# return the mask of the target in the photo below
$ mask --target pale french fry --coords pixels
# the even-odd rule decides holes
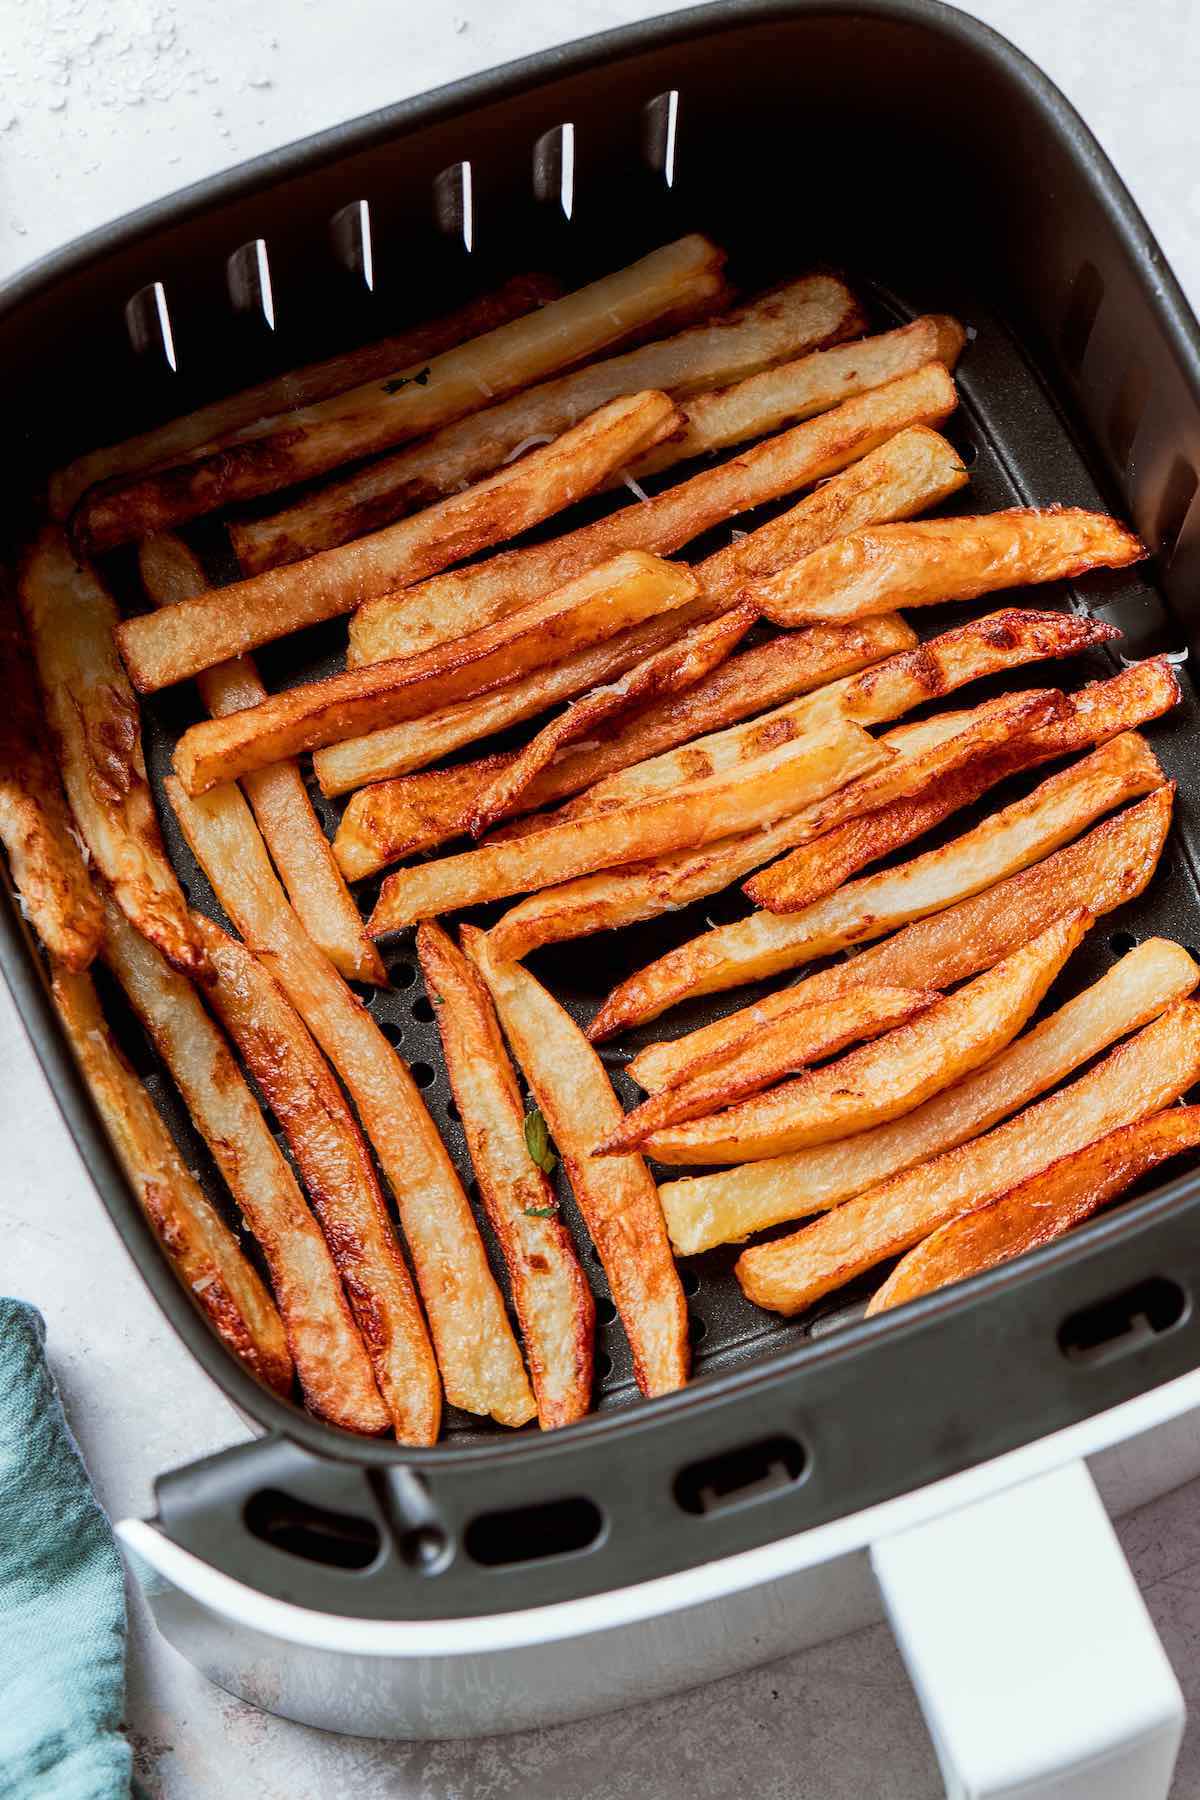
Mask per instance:
[[[562,1160],[580,1211],[602,1263],[632,1351],[635,1378],[644,1395],[664,1394],[686,1384],[690,1360],[686,1303],[671,1252],[653,1182],[641,1156],[634,1154],[599,1162],[591,1156],[595,1147],[621,1120],[621,1108],[601,1062],[569,1016],[525,968],[496,960],[483,933],[464,927],[463,943],[489,988],[505,1034]]]
[[[1078,508],[1053,507],[1047,509],[1015,508],[989,515],[893,524],[849,534],[810,555],[750,590],[765,614],[777,623],[792,626],[823,619],[843,619],[912,606],[975,598],[995,590],[1075,577],[1097,568],[1127,566],[1148,554],[1140,541],[1113,518]]]
[[[364,1344],[355,1325],[326,1243],[226,1043],[191,984],[168,965],[159,951],[130,925],[112,900],[106,902],[104,956],[168,1069],[201,1136],[205,1139],[230,1192],[263,1251],[295,1370],[310,1411],[344,1429],[371,1434],[386,1430],[389,1421]]]
[[[969,479],[954,449],[935,432],[920,427],[904,430],[822,485],[781,516],[705,560],[693,570],[705,591],[704,605],[723,611],[737,602],[738,588],[746,581],[781,566],[840,532],[880,520],[908,517],[932,506],[959,489]],[[666,641],[646,626],[599,652],[588,652],[549,671],[516,683],[485,702],[469,702],[417,727],[396,727],[317,752],[313,764],[324,791],[331,794],[423,767],[452,750],[539,713],[552,704],[620,673]]]
[[[537,273],[510,279],[498,289],[436,319],[410,327],[406,331],[270,379],[132,438],[86,453],[50,477],[48,497],[52,517],[64,521],[86,490],[103,481],[184,459],[196,451],[213,448],[265,427],[275,417],[424,360],[560,297],[562,286],[546,275]]]
[[[1150,939],[1137,946],[1094,984],[1025,1034],[986,1066],[900,1119],[845,1139],[774,1159],[662,1184],[660,1194],[674,1245],[681,1254],[694,1254],[723,1242],[738,1242],[757,1231],[829,1209],[869,1187],[978,1135],[1048,1090],[1124,1036],[1146,1024],[1195,989],[1200,973],[1187,951],[1165,939]]]
[[[75,516],[74,528],[80,542],[94,552],[169,528],[221,506],[271,492],[414,438],[614,345],[650,323],[720,289],[721,252],[703,238],[689,236],[659,250],[627,268],[433,356],[382,381],[377,379],[268,421],[244,439],[128,479],[118,479],[86,495]]]
[[[1123,734],[1069,768],[1050,777],[1024,799],[1010,804],[950,843],[898,866],[850,883],[794,914],[778,915],[763,911],[700,935],[626,980],[609,996],[589,1031],[593,1041],[654,1017],[689,996],[720,991],[777,974],[824,955],[882,936],[888,931],[964,901],[1049,855],[1120,803],[1156,788],[1164,779],[1158,762],[1137,734]]]
[[[725,1112],[665,1128],[649,1138],[646,1152],[659,1162],[671,1164],[736,1163],[772,1158],[862,1132],[906,1114],[990,1060],[1020,1032],[1092,922],[1088,914],[1076,912],[1054,923],[1027,944],[896,1030],[815,1070],[807,1070],[765,1094],[754,1095]]]
[[[592,410],[620,396],[653,388],[678,396],[724,385],[824,344],[854,335],[865,323],[852,293],[833,276],[807,276],[729,313],[545,383],[441,429],[420,442],[335,481],[266,518],[235,524],[230,533],[243,571],[253,573],[329,548],[386,524],[442,494],[479,478],[531,445],[554,438]],[[950,338],[917,320],[910,339],[868,359],[874,370],[884,361],[894,376],[919,366],[950,346]],[[845,387],[824,405],[849,396]]]
[[[22,911],[51,957],[75,974],[87,969],[97,953],[104,933],[100,900],[87,874],[83,851],[63,794],[58,769],[44,735],[42,713],[31,656],[7,592],[0,592],[0,835]]]
[[[247,774],[243,785],[289,898],[310,937],[345,977],[382,986],[387,980],[382,960],[368,937],[314,809],[296,761],[290,760]],[[206,590],[208,583],[198,560],[181,538],[166,534],[143,541],[139,551],[139,567],[146,594],[158,605],[176,604]],[[199,692],[215,718],[262,702],[268,696],[251,658],[243,657],[203,672],[198,678]]]
[[[461,697],[487,692],[562,656],[610,639],[647,619],[681,611],[696,594],[696,582],[686,568],[637,551],[623,553],[520,612],[471,634],[456,644],[293,687],[244,710],[192,726],[178,742],[174,766],[191,794],[366,727],[418,718]]]
[[[743,1252],[734,1271],[747,1297],[758,1304],[791,1315],[889,1257],[903,1253],[937,1227],[984,1204],[1004,1190],[1123,1125],[1131,1124],[1170,1104],[1200,1077],[1200,1005],[1183,999],[1065,1089],[1035,1104],[989,1133],[859,1194],[797,1234]]]
[[[60,529],[46,527],[27,556],[20,574],[19,596],[37,666],[47,724],[74,821],[91,859],[130,921],[185,973],[203,972],[204,957],[190,924],[186,902],[163,845],[145,768],[137,705],[115,650],[112,635],[118,614],[113,600],[89,565],[77,563]]]
[[[850,401],[736,456],[645,502],[632,502],[614,514],[549,543],[503,554],[469,570],[450,572],[395,596],[389,595],[363,606],[351,622],[348,658],[352,664],[386,659],[441,643],[525,605],[621,550],[635,548],[668,555],[707,529],[743,511],[812,484],[843,469],[907,426],[941,422],[956,406],[955,382],[941,363],[935,363]]]
[[[434,1341],[448,1401],[471,1412],[490,1413],[507,1425],[525,1423],[534,1413],[533,1396],[468,1203],[448,1155],[408,1071],[369,1014],[301,928],[274,875],[245,800],[233,783],[193,800],[173,776],[165,786],[185,836],[231,921],[278,981],[346,1085],[396,1199]],[[431,1409],[438,1372],[418,1316],[408,1322],[412,1382],[424,1390],[416,1411]]]
[[[250,949],[196,914],[196,925],[208,953],[213,980],[206,994],[287,1139],[350,1303],[399,1442],[413,1445],[435,1443],[439,1429],[441,1390],[415,1292],[365,1140],[339,1084],[297,1011]]]
[[[1057,1161],[976,1210],[940,1227],[902,1259],[868,1304],[869,1317],[978,1274],[1049,1243],[1091,1216],[1159,1163],[1200,1145],[1200,1107],[1174,1107],[1125,1127]]]
[[[447,1069],[482,1197],[506,1260],[542,1429],[556,1428],[583,1416],[589,1411],[593,1374],[594,1301],[546,1175],[530,1154],[519,1088],[487,988],[474,966],[435,923],[425,923],[417,932],[417,951],[428,993],[434,1006]]]
[[[283,1326],[273,1301],[232,1235],[185,1165],[145,1087],[124,1058],[111,1035],[89,975],[59,968],[53,974],[53,998],[82,1074],[133,1192],[181,1283],[222,1341],[260,1380],[286,1396],[292,1391],[293,1371]]]
[[[711,1115],[816,1062],[832,1056],[853,1043],[867,1041],[893,1030],[933,1005],[940,997],[937,990],[866,986],[834,997],[828,1005],[806,1008],[779,1018],[765,1032],[752,1034],[728,1051],[717,1051],[683,1081],[652,1096],[626,1116],[620,1128],[597,1148],[597,1156],[640,1149],[654,1133],[670,1126]]]
[[[611,467],[621,462],[632,445],[643,446],[668,429],[675,415],[672,403],[662,394],[648,393],[612,403],[548,446],[480,483],[378,533],[292,566],[200,594],[163,611],[136,616],[117,626],[116,640],[135,687],[151,692],[297,630],[352,610],[365,600],[384,595],[538,523],[588,493]]]
[[[827,729],[793,741],[738,769],[611,813],[564,822],[516,841],[499,841],[461,854],[396,871],[386,879],[367,928],[376,940],[423,918],[571,879],[596,868],[621,864],[762,825],[791,808],[830,795],[864,771],[879,769],[889,754],[857,726],[835,719]]]

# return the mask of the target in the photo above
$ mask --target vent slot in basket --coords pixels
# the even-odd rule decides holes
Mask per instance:
[[[692,1515],[705,1515],[784,1491],[801,1480],[809,1463],[803,1446],[793,1437],[780,1434],[689,1464],[677,1474],[673,1487],[674,1497],[682,1510]]]
[[[581,1553],[591,1548],[601,1538],[605,1523],[604,1516],[594,1502],[581,1495],[530,1506],[482,1514],[471,1521],[464,1534],[464,1546],[470,1559],[484,1567],[499,1568]]]
[[[1105,1361],[1137,1349],[1179,1325],[1190,1308],[1187,1293],[1177,1282],[1165,1276],[1151,1277],[1115,1295],[1070,1315],[1063,1323],[1058,1334],[1059,1347],[1069,1362],[1086,1363]]]
[[[383,1544],[379,1527],[368,1518],[327,1509],[270,1487],[254,1493],[244,1507],[244,1523],[253,1536],[276,1549],[309,1562],[347,1570],[364,1570],[376,1560]]]

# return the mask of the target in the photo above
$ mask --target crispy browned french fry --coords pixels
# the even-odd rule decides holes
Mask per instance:
[[[592,410],[620,396],[652,388],[678,396],[728,384],[817,346],[853,336],[866,322],[851,292],[834,276],[807,276],[731,312],[617,356],[589,364],[449,425],[418,443],[330,483],[267,518],[235,524],[231,534],[241,566],[248,574],[324,550],[379,527],[486,473],[535,444],[551,440]],[[930,360],[949,345],[949,337],[917,320],[910,339],[868,359],[873,369],[885,360],[893,377]],[[844,385],[826,405],[849,396]]]
[[[1156,787],[1164,779],[1157,761],[1137,734],[1123,734],[1069,768],[1050,777],[1024,799],[997,812],[949,844],[890,869],[848,884],[794,914],[776,915],[763,911],[700,935],[629,978],[611,993],[589,1031],[594,1040],[654,1017],[688,996],[718,991],[777,974],[961,902],[1048,855],[1116,805]]]
[[[0,841],[6,849],[20,908],[52,958],[74,973],[85,971],[98,951],[104,933],[100,900],[88,876],[82,846],[66,804],[57,767],[44,734],[42,713],[31,656],[8,592],[0,590]]]
[[[672,1256],[654,1186],[642,1157],[634,1154],[599,1162],[593,1159],[592,1150],[619,1122],[622,1111],[602,1064],[567,1013],[525,968],[496,960],[483,933],[464,926],[463,944],[488,985],[506,1036],[562,1160],[579,1208],[608,1278],[612,1295],[631,1347],[635,1377],[643,1394],[663,1394],[686,1384],[690,1360],[686,1303]]]
[[[888,752],[852,723],[836,718],[826,727],[730,772],[610,813],[568,820],[516,841],[501,840],[455,856],[398,870],[387,878],[367,928],[376,939],[426,917],[571,879],[598,867],[608,867],[762,825],[790,809],[830,796],[862,772],[877,769],[888,761]]]
[[[1049,1243],[1095,1213],[1160,1162],[1200,1145],[1200,1107],[1174,1107],[1122,1128],[1049,1165],[980,1208],[938,1228],[903,1258],[867,1305],[869,1317],[978,1274]]]
[[[290,759],[246,775],[243,786],[292,904],[309,935],[345,977],[381,985],[387,980],[382,960],[367,935],[308,794],[297,763]],[[208,588],[202,565],[180,538],[166,534],[143,541],[138,555],[144,590],[157,605],[177,604]],[[203,672],[198,678],[199,690],[210,712],[217,717],[263,702],[268,696],[251,658],[243,657]]]
[[[430,1444],[438,1438],[441,1392],[415,1292],[365,1140],[339,1084],[301,1018],[272,977],[249,949],[206,919],[194,916],[215,979],[206,994],[287,1139],[348,1297],[398,1440],[407,1444]]]
[[[1135,948],[1087,990],[1034,1027],[983,1068],[900,1119],[845,1139],[773,1159],[662,1184],[660,1194],[672,1239],[680,1254],[693,1254],[832,1207],[879,1182],[978,1135],[1052,1087],[1117,1041],[1195,990],[1200,971],[1184,949],[1164,939],[1150,939]]]
[[[707,529],[740,512],[782,496],[843,469],[907,426],[941,422],[956,406],[955,382],[941,363],[935,363],[850,401],[736,456],[645,502],[633,502],[610,516],[546,544],[507,553],[469,570],[451,572],[396,596],[387,596],[362,607],[350,624],[350,663],[376,661],[428,647],[525,605],[620,550],[634,548],[670,554]]]
[[[800,1232],[741,1253],[735,1272],[746,1295],[757,1304],[791,1315],[889,1257],[904,1252],[937,1227],[984,1204],[1004,1190],[1123,1125],[1131,1124],[1170,1104],[1200,1076],[1200,1005],[1184,999],[1111,1053],[1093,1070],[989,1133],[861,1193]]]
[[[833,890],[855,870],[912,840],[1005,777],[1097,743],[1161,716],[1179,701],[1179,684],[1168,659],[1162,657],[1136,664],[1107,681],[1094,683],[1069,699],[1069,711],[998,754],[997,758],[970,766],[955,779],[877,813],[788,856],[745,883],[744,891],[755,903],[776,912],[794,913]]]
[[[610,639],[647,619],[678,612],[696,595],[696,582],[686,567],[633,550],[621,554],[519,612],[469,635],[455,644],[296,686],[242,711],[190,727],[176,747],[175,768],[191,793],[369,727],[417,718],[460,698],[503,687],[508,681],[570,653]]]
[[[594,1301],[569,1235],[560,1218],[553,1188],[527,1146],[524,1107],[488,990],[474,966],[436,923],[426,922],[417,932],[417,949],[426,988],[435,1009],[446,1064],[483,1200],[507,1264],[542,1429],[555,1428],[581,1417],[589,1410],[593,1375]]]
[[[649,1138],[646,1153],[667,1164],[736,1163],[771,1158],[850,1136],[902,1116],[990,1060],[1020,1032],[1092,922],[1087,913],[1075,912],[1054,923],[1031,941],[910,1022],[816,1070],[807,1070],[765,1094],[754,1095],[722,1113],[665,1128]]]
[[[186,902],[163,845],[144,764],[137,705],[112,643],[117,607],[89,565],[77,563],[61,530],[47,526],[27,555],[20,574],[19,595],[37,666],[48,728],[74,821],[96,867],[132,923],[184,972],[202,972],[204,959],[189,920]]]
[[[1077,576],[1099,567],[1123,567],[1148,554],[1138,538],[1111,517],[1077,508],[1052,507],[1047,509],[1015,508],[989,515],[893,524],[849,534],[816,551],[751,590],[765,614],[779,624],[796,625],[823,619],[842,619],[905,607],[974,598],[997,590]]]
[[[816,489],[779,518],[738,539],[694,568],[708,602],[719,602],[719,611],[736,604],[738,589],[745,581],[779,567],[841,531],[880,520],[906,517],[933,506],[963,485],[969,479],[954,449],[935,432],[922,428],[904,430]],[[643,627],[600,651],[587,652],[551,670],[510,685],[504,693],[480,702],[469,702],[421,725],[396,727],[317,752],[313,765],[325,791],[331,794],[426,766],[442,755],[497,730],[532,717],[550,705],[623,671],[664,642],[651,627]]]
[[[682,1081],[651,1096],[625,1117],[620,1128],[597,1148],[596,1155],[640,1149],[653,1134],[668,1126],[704,1118],[858,1042],[869,1041],[901,1025],[933,1005],[940,997],[937,990],[865,986],[834,997],[828,1005],[804,1008],[775,1020],[764,1032],[750,1034],[731,1050],[717,1052]]]
[[[371,1434],[386,1430],[389,1418],[325,1241],[226,1043],[191,984],[168,965],[158,950],[131,926],[111,899],[106,902],[104,956],[168,1069],[201,1136],[205,1139],[234,1200],[262,1249],[295,1368],[309,1410],[344,1429]]]
[[[665,396],[651,392],[611,403],[551,444],[478,484],[380,532],[292,566],[200,594],[169,609],[130,618],[117,627],[117,642],[134,683],[142,692],[153,691],[299,629],[352,610],[364,600],[386,594],[536,524],[587,493],[632,446],[655,441],[674,419],[673,405]]]
[[[117,1047],[100,1007],[90,975],[58,967],[53,974],[53,997],[78,1063],[114,1149],[138,1201],[181,1283],[222,1341],[261,1381],[287,1396],[292,1391],[293,1371],[283,1326],[272,1299],[236,1241],[189,1172],[148,1093]]]
[[[395,1196],[435,1344],[448,1400],[468,1411],[492,1414],[505,1424],[524,1424],[535,1412],[533,1396],[467,1200],[448,1155],[408,1071],[371,1016],[299,925],[271,868],[245,799],[231,783],[194,800],[173,776],[166,788],[187,840],[235,927],[273,974],[344,1081]],[[412,1383],[424,1391],[415,1412],[431,1408],[438,1373],[417,1314],[408,1323]]]
[[[561,285],[548,275],[537,273],[509,279],[500,288],[434,320],[410,327],[404,332],[275,377],[135,437],[84,454],[51,477],[48,494],[51,516],[64,521],[85,491],[100,482],[181,460],[199,450],[213,448],[263,427],[277,416],[425,360],[561,296]]]
[[[238,441],[197,452],[183,461],[109,484],[84,496],[73,526],[81,542],[93,552],[166,529],[231,502],[274,491],[423,434],[616,344],[643,327],[721,288],[722,251],[695,235],[666,246],[625,269],[424,360],[424,367],[404,367],[388,380],[377,379],[268,421]]]

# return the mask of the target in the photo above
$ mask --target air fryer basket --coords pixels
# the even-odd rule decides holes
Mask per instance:
[[[1035,604],[1090,608],[1123,627],[1125,657],[1189,648],[1200,556],[1200,345],[1196,325],[1142,220],[1096,145],[1056,91],[1009,45],[960,14],[916,0],[836,4],[740,0],[613,33],[388,110],[175,197],[35,268],[0,296],[0,360],[27,488],[67,455],[455,301],[524,266],[586,280],[685,230],[704,229],[730,248],[734,277],[748,289],[823,262],[843,267],[884,325],[931,308],[956,311],[974,331],[960,370],[962,408],[947,430],[971,465],[970,510],[1052,501],[1110,506],[1131,520],[1157,554],[1143,569],[1036,593]],[[0,960],[102,1198],[154,1295],[210,1375],[267,1436],[162,1479],[158,1522],[182,1545],[266,1592],[331,1612],[395,1618],[462,1617],[592,1593],[698,1564],[824,1522],[993,1456],[1191,1369],[1200,1359],[1200,1186],[1191,1175],[1136,1199],[1038,1255],[866,1325],[851,1291],[793,1323],[758,1312],[739,1293],[730,1247],[685,1263],[697,1356],[694,1385],[654,1404],[635,1400],[627,1348],[595,1256],[583,1250],[599,1306],[597,1415],[558,1434],[508,1434],[453,1412],[442,1444],[421,1452],[343,1435],[267,1392],[228,1357],[165,1265],[116,1165],[53,1017],[37,955],[13,907],[0,918]],[[1148,895],[1098,924],[1053,999],[1083,987],[1132,941],[1157,932],[1200,945],[1194,794],[1200,787],[1199,714],[1184,666],[1184,706],[1149,734],[1179,792],[1173,841]],[[655,924],[546,952],[534,964],[583,1019],[615,978],[742,903],[729,894]],[[391,954],[393,988],[368,1002],[411,1066],[467,1182],[471,1174],[409,940]],[[262,654],[264,679],[277,687],[334,666],[337,627]],[[156,784],[196,701],[183,689],[150,702],[146,748]],[[201,1170],[209,1165],[161,1071],[138,1045],[143,1072]],[[1116,656],[1022,672],[1020,683],[1077,684],[1113,672]],[[170,847],[193,902],[216,914],[211,895],[163,807]],[[741,990],[667,1017],[674,1032],[746,1002]],[[574,124],[574,190],[563,208],[559,126]],[[634,1033],[604,1053],[625,1099]],[[968,614],[946,607],[918,622],[928,635]],[[130,558],[115,556],[106,570],[120,592],[129,586]],[[269,256],[271,304],[258,277],[257,239]],[[565,1187],[564,1212],[587,1246]]]

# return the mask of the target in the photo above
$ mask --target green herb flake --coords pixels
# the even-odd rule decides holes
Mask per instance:
[[[557,1164],[557,1156],[552,1147],[545,1120],[539,1108],[535,1106],[527,1114],[524,1120],[524,1140],[530,1159],[547,1175],[551,1175]]]
[[[431,1003],[434,1008],[440,1008],[445,1005],[444,997],[439,993],[434,992],[430,996]]]
[[[383,391],[389,395],[393,395],[410,385],[424,386],[428,383],[431,373],[431,367],[427,365],[423,369],[410,376],[398,377],[385,381],[382,385]]]
[[[541,1207],[529,1207],[523,1208],[523,1215],[530,1218],[551,1218],[557,1215],[558,1211],[557,1203]]]

